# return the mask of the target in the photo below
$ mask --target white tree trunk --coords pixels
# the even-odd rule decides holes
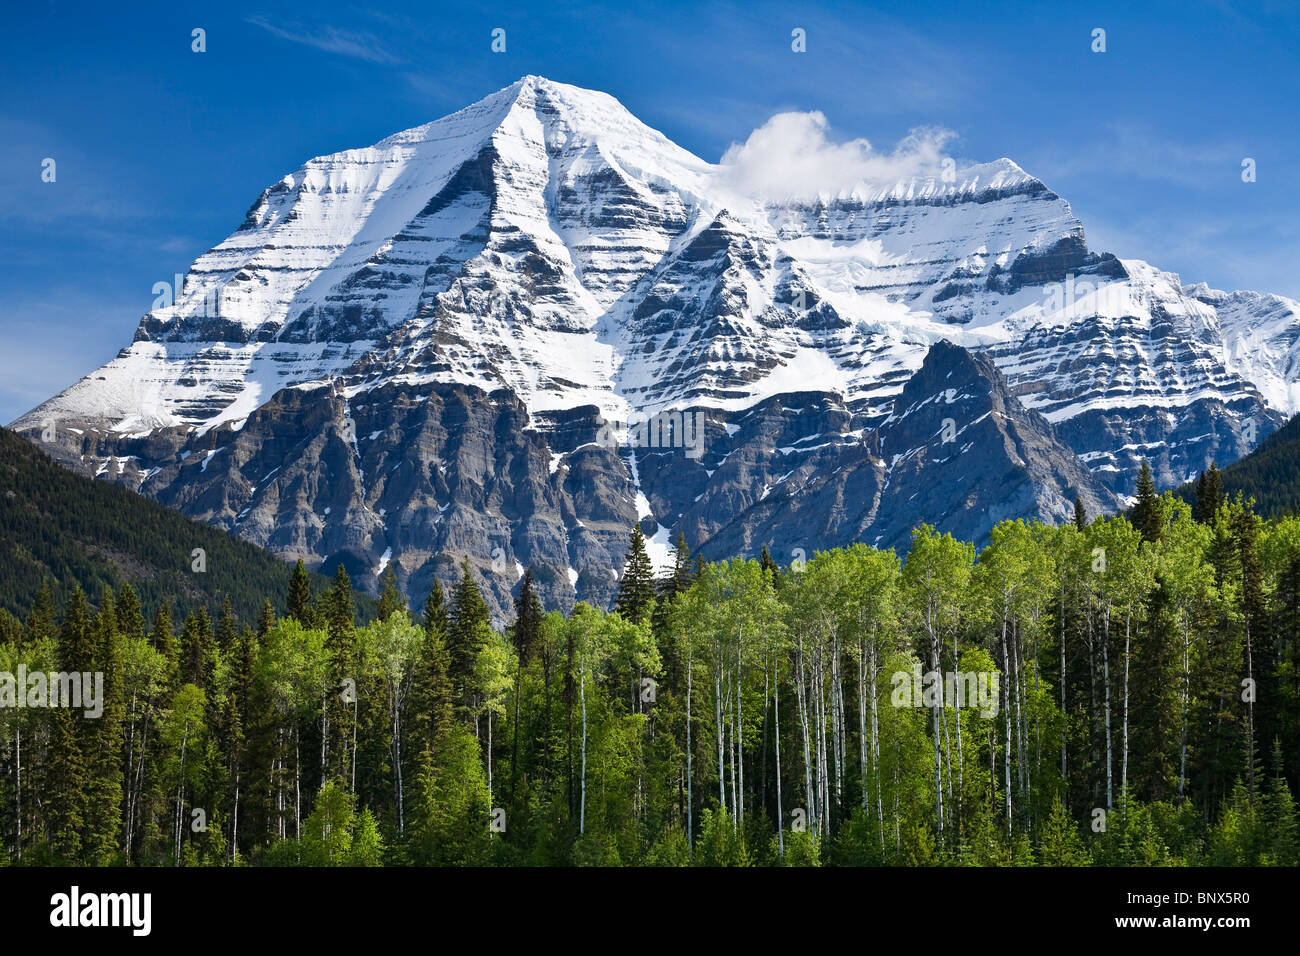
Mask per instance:
[[[1112,783],[1113,763],[1112,735],[1111,726],[1111,701],[1108,658],[1109,626],[1110,612],[1107,606],[1104,619],[1104,627],[1102,644],[1103,656],[1104,707],[1106,746],[1106,778],[1107,810],[1111,809],[1113,805],[1113,787]]]
[[[779,718],[779,669],[780,655],[775,659],[773,681],[774,703],[775,747],[776,782],[778,837],[778,855],[783,858],[784,847],[783,836],[783,812],[781,766],[781,740]]]
[[[1127,777],[1129,746],[1129,704],[1130,640],[1131,615],[1126,614],[1124,676],[1123,688],[1124,698],[1122,724],[1121,797],[1127,796]]]
[[[587,728],[587,718],[585,702],[585,650],[579,654],[580,690],[582,728],[581,745],[581,785],[580,808],[580,835],[585,834],[585,802],[586,780]]]
[[[736,657],[736,727],[734,733],[736,743],[738,772],[737,795],[737,824],[743,824],[744,814],[744,773],[743,750],[743,700],[742,696],[743,676],[742,661],[743,623],[738,628],[738,637]]]

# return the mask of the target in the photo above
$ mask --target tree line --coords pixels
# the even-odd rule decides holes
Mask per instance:
[[[106,698],[98,719],[69,708],[0,708],[0,816],[11,864],[263,865],[682,865],[1189,864],[1293,865],[1300,862],[1295,803],[1300,696],[1295,640],[1300,620],[1300,519],[1265,520],[1207,483],[1194,504],[1156,492],[1145,468],[1131,513],[1089,520],[1077,503],[1074,523],[1001,522],[981,549],[921,525],[905,558],[860,543],[781,568],[770,557],[704,562],[679,537],[670,567],[656,575],[635,526],[614,607],[544,611],[528,571],[520,582],[513,625],[496,631],[467,560],[455,585],[412,613],[387,570],[376,620],[361,627],[345,569],[319,594],[301,563],[292,574],[282,618],[267,600],[255,622],[203,606],[176,622],[163,602],[147,616],[130,584],[90,600],[78,590],[59,609],[46,585],[23,619],[0,613],[0,671],[102,671]]]

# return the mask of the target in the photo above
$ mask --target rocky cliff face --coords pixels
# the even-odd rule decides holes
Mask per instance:
[[[779,558],[855,540],[900,546],[920,520],[977,540],[1001,517],[1064,518],[1075,493],[1094,511],[1113,509],[1145,457],[1166,485],[1246,452],[1292,412],[1300,305],[1287,299],[1190,287],[1144,263],[1090,250],[1067,202],[1007,159],[809,200],[737,196],[726,174],[641,124],[608,95],[528,77],[460,112],[370,146],[312,160],[262,193],[234,234],[195,262],[176,301],[156,303],[119,357],[14,423],[64,460],[311,565],[343,560],[366,587],[391,563],[416,602],[468,554],[502,615],[524,566],[535,566],[550,604],[610,598],[631,522],[643,517],[658,561],[678,532],[708,555],[751,554],[767,543]]]

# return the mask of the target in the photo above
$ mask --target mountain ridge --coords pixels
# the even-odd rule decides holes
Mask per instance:
[[[14,423],[29,438],[52,435],[55,455],[312,564],[346,552],[357,567],[392,562],[416,592],[446,572],[447,552],[471,553],[475,566],[504,580],[537,554],[554,574],[556,590],[606,600],[630,522],[650,516],[658,559],[677,532],[693,531],[692,548],[724,545],[747,554],[761,542],[742,518],[781,477],[763,436],[745,470],[727,465],[747,415],[780,407],[788,457],[805,455],[815,436],[842,447],[882,433],[902,395],[940,342],[975,351],[997,369],[980,377],[1054,462],[1035,461],[1031,491],[1010,505],[1002,487],[982,487],[951,526],[977,528],[969,513],[1059,513],[1061,494],[1074,488],[1103,508],[1129,494],[1140,460],[1150,458],[1160,485],[1173,487],[1212,460],[1234,460],[1282,423],[1294,402],[1286,353],[1300,332],[1300,303],[1256,293],[1216,293],[1143,263],[1091,250],[1066,200],[1011,161],[933,168],[909,180],[776,198],[740,192],[734,167],[702,161],[633,117],[611,96],[529,76],[458,112],[367,146],[315,158],[262,192],[234,234],[196,260],[176,301],[151,310],[119,357]],[[662,415],[699,415],[709,450],[697,462],[675,454],[657,475],[664,448],[607,448],[596,441],[603,427],[656,423]],[[897,503],[901,523],[928,520],[917,493]],[[1016,452],[1002,431],[985,435],[992,462]],[[837,494],[882,494],[858,462],[858,484]],[[1261,359],[1250,334],[1259,313],[1270,316]],[[780,399],[819,393],[800,419]],[[494,587],[498,611],[515,582]],[[425,443],[408,456],[402,442]]]

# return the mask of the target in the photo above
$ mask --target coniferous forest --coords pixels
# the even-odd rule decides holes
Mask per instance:
[[[679,539],[671,569],[652,569],[640,529],[634,528],[614,610],[544,611],[525,573],[511,626],[496,631],[467,560],[457,585],[410,609],[388,571],[375,620],[362,626],[346,571],[322,589],[299,563],[285,593],[267,593],[255,618],[239,618],[227,600],[176,615],[165,600],[145,607],[130,582],[92,595],[48,581],[21,615],[0,612],[0,671],[103,672],[102,715],[66,708],[0,708],[0,820],[7,863],[164,866],[299,865],[1296,865],[1300,848],[1295,799],[1300,735],[1300,519],[1265,520],[1204,481],[1195,504],[1156,493],[1145,470],[1133,512],[1055,527],[1017,521],[997,525],[983,550],[920,526],[905,557],[859,544],[780,568],[772,559],[702,562]]]

